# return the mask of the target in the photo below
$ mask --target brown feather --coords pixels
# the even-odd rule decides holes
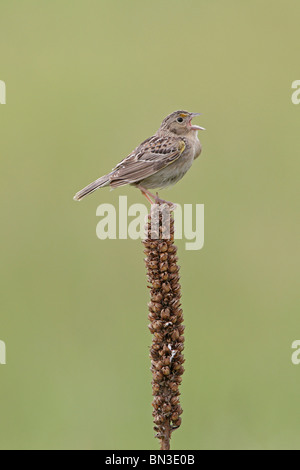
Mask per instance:
[[[118,165],[115,167],[110,176],[110,186],[113,188],[138,182],[154,174],[175,161],[179,158],[185,147],[183,139],[170,136],[162,138],[157,136],[153,136],[145,141],[140,146]]]

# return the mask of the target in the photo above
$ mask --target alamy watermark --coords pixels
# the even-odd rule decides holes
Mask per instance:
[[[5,342],[0,340],[0,365],[5,365],[6,363],[6,347]]]
[[[149,209],[145,204],[138,203],[128,206],[127,196],[119,196],[119,205],[117,209],[111,204],[102,204],[97,207],[96,214],[101,220],[97,223],[96,232],[97,236],[100,240],[111,239],[131,239],[136,240],[145,238],[145,225],[148,217]],[[174,216],[175,239],[183,239],[187,240],[185,244],[186,250],[199,250],[203,248],[204,244],[204,204],[177,204],[173,212]],[[168,239],[169,236],[171,209],[167,204],[160,205],[154,204],[151,208],[151,238],[156,239],[159,232],[158,227],[160,215],[164,228],[163,238]]]
[[[295,350],[292,355],[291,359],[293,364],[295,365],[299,365],[300,363],[300,340],[295,340],[292,344],[292,349],[296,349]]]
[[[291,97],[292,103],[296,105],[300,104],[300,80],[294,80],[292,84],[292,89],[296,89],[297,90],[293,92]]]
[[[6,104],[6,85],[4,81],[0,80],[0,104]]]

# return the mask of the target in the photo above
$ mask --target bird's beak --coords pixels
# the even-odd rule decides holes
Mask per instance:
[[[207,130],[203,127],[197,126],[198,125],[193,125],[191,124],[191,120],[195,117],[201,115],[201,113],[192,113],[190,114],[191,118],[190,121],[190,125],[192,130]]]

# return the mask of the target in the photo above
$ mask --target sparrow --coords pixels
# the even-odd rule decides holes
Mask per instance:
[[[138,188],[151,204],[164,203],[173,204],[159,198],[158,193],[154,196],[148,189],[162,189],[173,185],[181,179],[191,167],[194,160],[200,155],[202,148],[201,144],[198,138],[198,130],[206,130],[202,127],[192,124],[192,119],[200,114],[180,110],[172,113],[163,120],[161,125],[156,133],[143,142],[107,174],[94,181],[80,191],[74,196],[74,200],[79,201],[99,188],[108,186],[112,189],[129,184]]]

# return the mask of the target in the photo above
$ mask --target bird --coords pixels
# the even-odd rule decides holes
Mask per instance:
[[[125,158],[113,168],[111,172],[99,178],[75,194],[74,200],[80,201],[85,197],[100,188],[109,187],[113,189],[119,187],[126,185],[131,185],[138,188],[151,204],[157,204],[166,203],[170,205],[173,204],[158,197],[158,191],[155,195],[148,190],[153,189],[162,189],[176,184],[186,173],[190,168],[194,160],[200,155],[202,148],[201,144],[198,138],[198,131],[206,128],[192,124],[192,119],[201,114],[180,110],[170,113],[162,122],[161,125],[155,134],[144,141],[137,147]]]

